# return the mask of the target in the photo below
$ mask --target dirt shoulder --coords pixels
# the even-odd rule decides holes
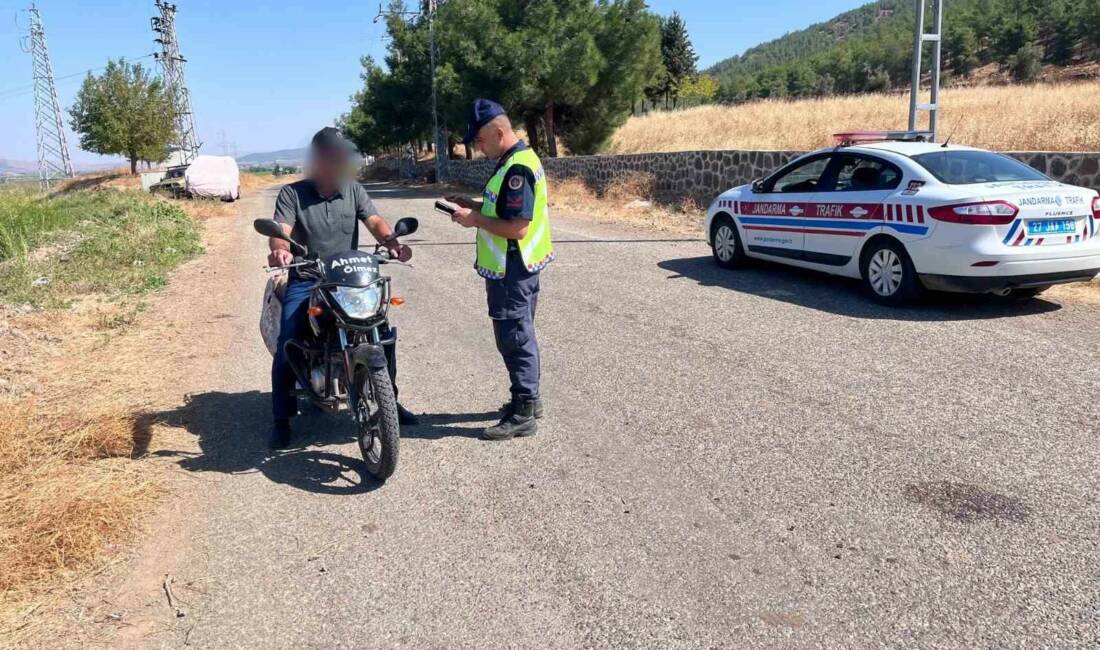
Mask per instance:
[[[234,281],[224,277],[236,243],[243,237],[242,224],[277,185],[253,187],[237,204],[189,205],[204,226],[203,240],[208,254],[177,268],[165,288],[142,297],[82,300],[68,309],[39,310],[6,306],[0,313],[0,339],[4,344],[0,407],[12,427],[52,427],[73,446],[92,445],[92,454],[53,458],[37,473],[52,484],[33,492],[41,502],[43,534],[50,533],[49,517],[63,517],[91,499],[112,499],[95,504],[99,512],[109,508],[107,520],[38,539],[25,555],[78,552],[83,554],[34,567],[41,574],[0,597],[0,636],[6,644],[32,646],[48,639],[64,639],[67,646],[101,642],[114,628],[139,630],[139,605],[125,600],[126,589],[104,596],[103,585],[120,583],[121,575],[156,575],[148,569],[175,555],[189,528],[179,524],[197,517],[198,500],[167,499],[168,506],[154,507],[164,496],[194,490],[203,478],[177,471],[177,460],[196,449],[195,441],[180,429],[164,425],[159,415],[185,403],[187,376],[205,364],[204,358],[231,348],[235,319],[252,317],[250,309],[224,310],[226,292],[234,291]],[[132,550],[135,538],[155,539],[157,552],[152,558],[148,546]],[[4,537],[15,538],[14,531],[3,529]],[[104,625],[73,625],[94,620]],[[72,535],[71,542],[55,535]]]

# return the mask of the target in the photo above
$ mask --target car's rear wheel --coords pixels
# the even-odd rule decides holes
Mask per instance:
[[[902,245],[895,241],[883,239],[876,242],[872,242],[864,252],[861,259],[861,272],[864,289],[871,298],[881,304],[895,306],[910,302],[917,298],[921,292],[921,286],[910,258]]]
[[[724,268],[734,268],[743,267],[747,259],[736,227],[732,219],[727,216],[723,215],[716,218],[712,226],[711,240],[713,256],[718,265]]]

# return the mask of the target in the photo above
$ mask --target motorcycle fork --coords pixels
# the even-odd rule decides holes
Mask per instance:
[[[349,408],[354,418],[358,421],[360,417],[359,404],[360,397],[357,384],[355,380],[354,367],[352,362],[349,343],[346,330],[339,328],[338,334],[341,352],[345,370]]]

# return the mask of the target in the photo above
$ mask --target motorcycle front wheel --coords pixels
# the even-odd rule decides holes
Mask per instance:
[[[394,473],[398,462],[400,433],[397,410],[397,402],[387,368],[373,369],[359,365],[356,369],[355,385],[359,395],[357,420],[358,426],[358,442],[368,474],[376,480],[384,481]]]

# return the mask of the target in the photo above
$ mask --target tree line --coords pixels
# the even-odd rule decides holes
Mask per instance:
[[[476,96],[498,100],[524,128],[531,145],[546,155],[557,156],[559,139],[572,153],[595,153],[644,99],[675,106],[684,94],[717,92],[716,83],[699,88],[695,56],[682,19],[675,14],[665,20],[649,11],[644,0],[449,0],[438,9],[434,26],[437,42],[437,91],[440,120],[451,156],[464,133],[468,107]],[[432,127],[427,2],[418,3],[419,15],[409,16],[410,7],[399,0],[391,2],[385,15],[388,44],[383,66],[369,56],[362,59],[362,88],[352,97],[350,110],[338,120],[343,130],[364,152],[379,152],[407,147],[430,148]]]
[[[907,85],[911,72],[915,2],[875,2],[828,22],[753,49],[743,57],[724,62],[711,70],[722,79],[716,101],[734,103],[763,98],[803,97],[880,91]],[[1100,3],[1095,0],[956,0],[945,2],[943,55],[946,72],[955,77],[966,77],[978,67],[999,62],[1018,82],[1038,79],[1043,63],[1061,65],[1100,58]]]

